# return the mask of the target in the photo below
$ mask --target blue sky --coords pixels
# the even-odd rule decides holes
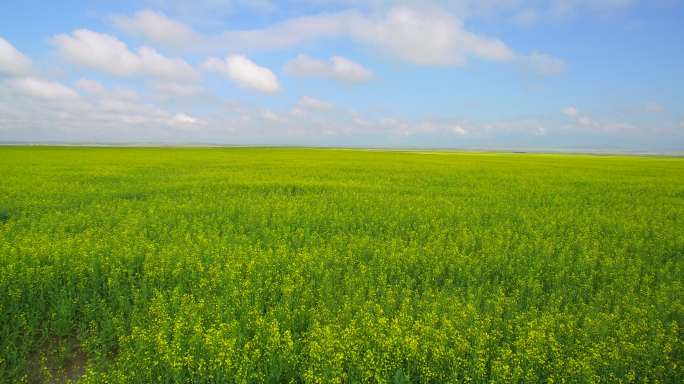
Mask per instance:
[[[463,0],[441,1],[340,0],[252,1],[68,1],[5,1],[0,4],[0,141],[69,142],[185,143],[401,146],[667,151],[684,151],[684,4],[678,0]]]

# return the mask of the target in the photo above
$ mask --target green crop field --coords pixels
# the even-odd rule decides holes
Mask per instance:
[[[684,158],[266,148],[108,148],[0,147],[0,382],[160,383],[237,382],[241,383],[466,382],[621,382],[682,383],[684,372]]]

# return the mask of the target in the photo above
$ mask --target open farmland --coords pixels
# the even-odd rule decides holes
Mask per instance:
[[[682,383],[684,375],[684,158],[647,157],[251,148],[104,148],[0,147],[0,382],[148,383],[153,382],[391,382],[645,382]]]

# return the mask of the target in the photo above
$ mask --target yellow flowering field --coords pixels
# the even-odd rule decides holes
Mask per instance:
[[[389,151],[283,148],[123,148],[0,147],[0,382],[157,383],[588,383],[595,382],[682,383],[684,374],[684,158],[653,157]]]

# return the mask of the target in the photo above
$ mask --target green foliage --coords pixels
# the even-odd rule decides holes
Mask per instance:
[[[297,382],[315,383],[578,382],[684,382],[684,160],[675,158],[249,148],[217,149],[29,148],[0,148],[0,382],[75,381],[82,383]]]
[[[10,217],[10,213],[6,210],[0,209],[0,224],[4,224],[5,222],[9,221]]]

